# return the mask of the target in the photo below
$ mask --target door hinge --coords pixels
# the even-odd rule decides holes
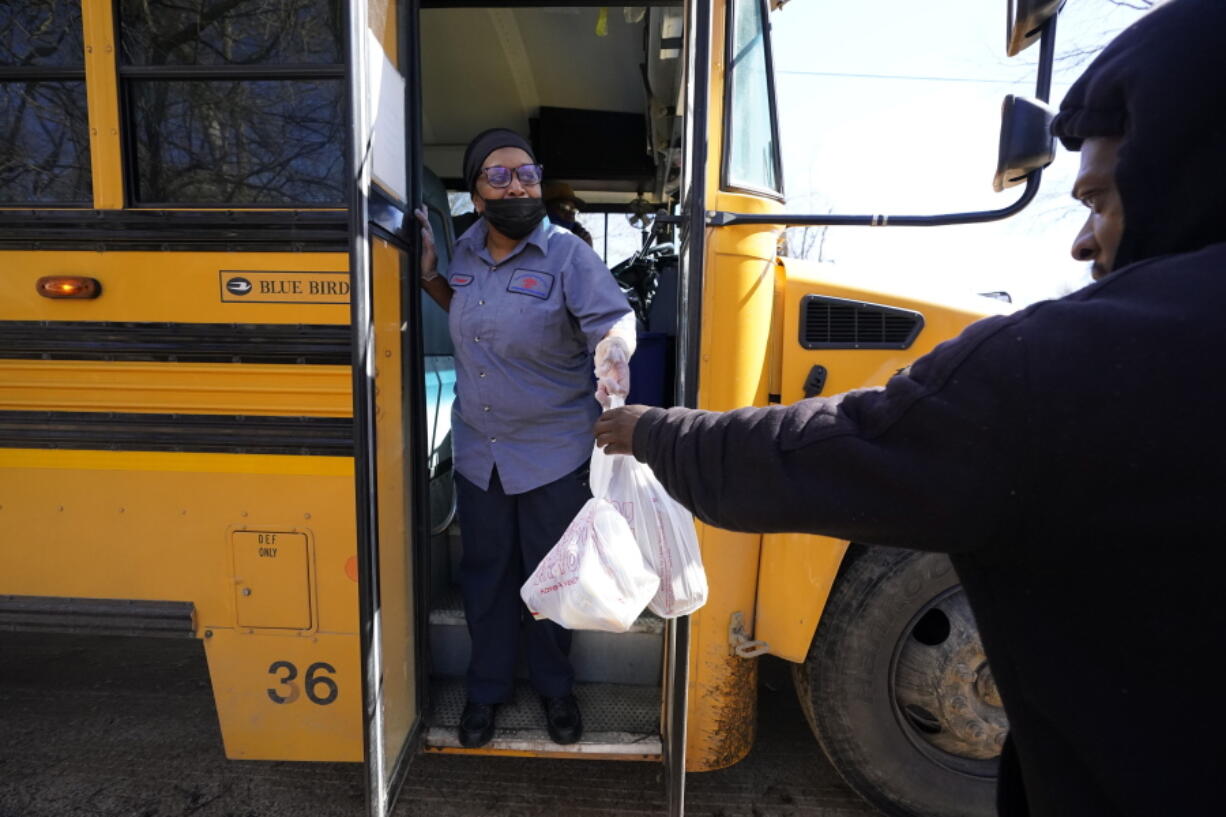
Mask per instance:
[[[760,656],[769,652],[771,648],[767,642],[750,639],[745,633],[744,622],[744,617],[741,611],[736,611],[731,615],[729,630],[729,642],[733,652],[739,657],[748,659]]]

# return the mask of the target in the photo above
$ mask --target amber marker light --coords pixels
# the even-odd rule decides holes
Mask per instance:
[[[99,281],[93,278],[81,276],[45,276],[38,280],[36,286],[37,292],[44,297],[56,299],[90,299],[98,297],[101,292],[101,286]]]

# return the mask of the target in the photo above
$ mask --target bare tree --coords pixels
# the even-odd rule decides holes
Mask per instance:
[[[0,64],[10,72],[0,83],[0,201],[10,203],[78,202],[88,200],[91,190],[80,7],[65,0],[27,0],[22,3],[0,3]]]
[[[344,145],[343,82],[334,72],[343,59],[341,4],[336,0],[119,0],[124,62],[154,70],[149,76],[127,84],[137,160],[138,199],[154,203],[329,204],[344,201],[343,173]],[[281,64],[319,65],[320,74],[284,78],[269,70]],[[201,73],[189,81],[178,80],[172,70],[184,65],[195,66]],[[249,66],[250,76],[234,80],[220,69],[231,66]]]
[[[1097,55],[1111,38],[1107,36],[1107,32],[1102,32],[1103,36],[1097,38],[1098,42],[1090,46],[1068,48],[1060,51],[1055,59],[1065,68],[1076,68],[1081,66]],[[1166,0],[1101,0],[1108,5],[1140,12],[1147,12]]]
[[[833,263],[833,259],[824,257],[824,249],[829,227],[825,226],[788,227],[780,236],[778,244],[778,254],[783,257],[815,260],[819,262]]]

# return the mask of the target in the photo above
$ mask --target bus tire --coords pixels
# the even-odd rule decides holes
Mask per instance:
[[[1008,727],[959,579],[945,555],[852,544],[844,560],[805,662],[792,668],[798,697],[814,734],[831,763],[850,786],[883,813],[900,817],[985,817],[995,814],[995,790],[999,755]]]

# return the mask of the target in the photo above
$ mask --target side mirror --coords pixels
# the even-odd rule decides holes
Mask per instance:
[[[1007,19],[1007,35],[1006,52],[1009,57],[1015,56],[1035,42],[1040,36],[1043,26],[1050,18],[1056,15],[1066,0],[1008,0]]]
[[[998,163],[992,186],[996,192],[1020,183],[1034,171],[1045,167],[1053,161],[1055,153],[1054,138],[1051,134],[1051,123],[1055,113],[1053,109],[1041,102],[1008,94],[1002,104],[1002,117],[998,155]]]

